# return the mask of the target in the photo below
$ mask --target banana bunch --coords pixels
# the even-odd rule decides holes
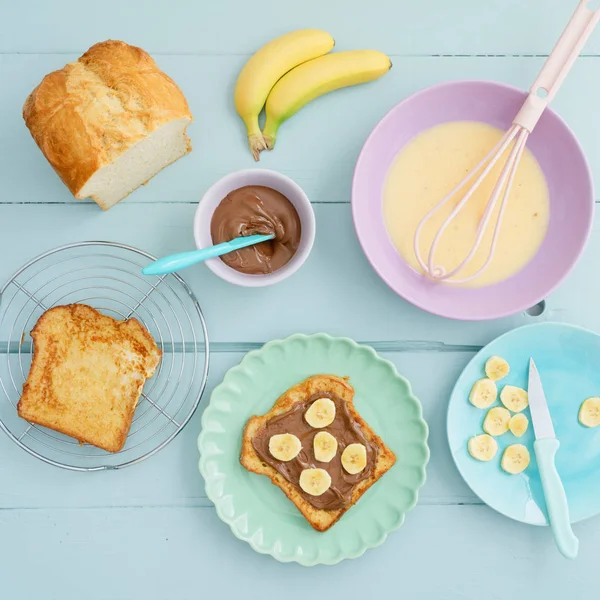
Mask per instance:
[[[239,74],[234,93],[235,106],[247,129],[249,147],[255,160],[259,160],[260,151],[273,149],[279,126],[309,102],[324,94],[337,89],[378,79],[391,68],[391,61],[385,54],[372,50],[349,51],[330,54],[335,42],[329,33],[315,29],[304,29],[291,32],[272,40],[256,52],[248,61]],[[264,128],[261,132],[258,117],[264,107],[267,117]]]

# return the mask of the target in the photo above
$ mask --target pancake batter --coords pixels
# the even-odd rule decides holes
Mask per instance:
[[[439,125],[423,132],[405,146],[395,159],[388,172],[383,195],[383,215],[391,240],[404,259],[416,270],[421,271],[414,254],[413,241],[417,225],[427,212],[442,200],[485,156],[501,138],[504,132],[488,124],[477,122],[452,122]],[[549,219],[549,193],[542,170],[531,152],[526,148],[521,158],[508,200],[493,260],[486,270],[474,280],[462,285],[476,287],[493,284],[506,279],[517,272],[534,257],[545,236]],[[508,155],[510,147],[481,184],[467,204],[441,237],[435,256],[435,264],[443,266],[447,272],[456,267],[468,254],[476,238],[477,226]],[[426,260],[435,234],[456,204],[461,200],[471,181],[460,193],[428,221],[421,234],[420,247],[423,259]],[[488,254],[500,204],[499,200],[480,247],[474,257],[455,277],[463,278],[473,274],[483,265]]]

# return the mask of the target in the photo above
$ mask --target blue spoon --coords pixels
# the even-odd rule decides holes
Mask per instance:
[[[228,242],[226,242],[202,249],[170,255],[157,260],[142,269],[142,274],[147,275],[159,275],[166,274],[181,270],[190,266],[208,259],[220,256],[236,250],[263,242],[274,238],[274,234],[268,235],[254,235],[236,238]]]

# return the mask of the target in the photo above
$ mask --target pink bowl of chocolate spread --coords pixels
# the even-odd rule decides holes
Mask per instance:
[[[263,286],[278,282],[292,274],[304,263],[313,245],[315,233],[315,221],[314,212],[307,196],[297,184],[285,175],[266,169],[249,169],[232,173],[218,181],[208,190],[200,202],[194,220],[194,235],[197,247],[202,248],[243,236],[258,234],[274,234],[274,239],[206,261],[207,266],[218,275],[229,282],[245,286]]]

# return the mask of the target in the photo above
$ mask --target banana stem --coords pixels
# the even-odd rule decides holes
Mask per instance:
[[[261,151],[266,149],[267,147],[259,126],[257,114],[246,118],[244,120],[247,130],[249,147],[255,161],[259,161],[259,156]]]
[[[269,118],[268,114],[266,121],[262,134],[266,147],[269,151],[273,149],[276,141],[276,137],[279,127],[280,123],[273,120]]]

